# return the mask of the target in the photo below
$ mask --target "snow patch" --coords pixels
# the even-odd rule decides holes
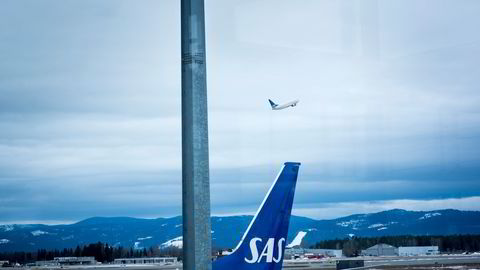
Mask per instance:
[[[347,235],[351,238],[356,235],[351,233]]]
[[[299,231],[294,239],[291,243],[286,246],[287,248],[291,248],[296,246],[300,246],[301,243],[304,237],[306,236],[307,232],[301,231]]]
[[[397,224],[399,222],[388,222],[390,223],[383,224],[379,223],[373,224],[369,226],[368,225],[368,229],[377,229],[377,231],[388,229],[387,225]]]
[[[142,249],[141,245],[140,247],[140,242],[135,242],[134,245],[133,249],[139,250],[137,249]]]
[[[165,242],[160,245],[160,248],[164,248],[173,247],[182,248],[183,246],[183,237],[181,236],[174,238]]]
[[[4,232],[13,231],[14,229],[14,225],[0,225],[0,228],[3,229]]]
[[[175,229],[176,228],[184,225],[182,224],[179,224],[175,225]]]
[[[150,236],[146,236],[146,237],[137,238],[137,240],[141,241],[144,240],[151,239],[154,237]]]
[[[36,231],[32,231],[31,234],[34,236],[38,236],[46,234],[50,234],[47,232],[39,230],[34,230]]]
[[[317,231],[317,229],[315,228],[310,228],[306,230],[310,232],[313,231]]]
[[[354,220],[344,221],[336,223],[336,225],[344,227],[348,227],[352,226],[352,229],[357,230],[358,230],[357,225],[365,220],[361,219],[359,220]]]
[[[423,216],[418,219],[421,220],[431,218],[436,216],[440,216],[443,214],[436,212],[432,213],[427,213]]]
[[[72,239],[75,237],[72,235],[70,235],[68,236],[60,238],[65,241],[66,240]]]
[[[0,244],[6,244],[10,242],[10,240],[6,239],[0,239]]]
[[[160,225],[163,227],[167,225],[166,223],[165,223]]]

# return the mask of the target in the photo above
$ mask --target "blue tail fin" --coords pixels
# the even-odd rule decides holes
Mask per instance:
[[[278,104],[274,103],[272,100],[268,99],[269,102],[272,108],[274,108],[278,106]]]
[[[213,262],[213,270],[259,270],[278,270],[282,269],[284,251],[286,244],[288,229],[298,172],[300,163],[286,162],[267,194],[265,198],[238,245],[235,249],[232,254],[220,258]]]

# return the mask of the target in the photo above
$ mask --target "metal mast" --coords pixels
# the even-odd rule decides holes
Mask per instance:
[[[209,167],[208,140],[207,100],[206,87],[205,36],[204,7],[204,0],[181,0],[181,42],[182,64],[182,203],[183,225],[183,270],[190,270],[196,269],[203,270],[211,270],[211,233],[210,210]]]

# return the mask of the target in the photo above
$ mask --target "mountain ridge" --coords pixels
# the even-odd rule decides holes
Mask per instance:
[[[70,248],[100,241],[115,246],[139,249],[155,246],[159,246],[182,235],[182,220],[181,216],[166,218],[155,218],[151,219],[127,217],[92,217],[71,224],[53,225],[36,224],[8,225],[0,225],[0,251],[33,251],[39,249],[57,249]],[[354,236],[359,236],[414,235],[480,234],[480,211],[465,211],[453,209],[446,209],[430,211],[411,211],[400,209],[392,209],[375,213],[355,214],[328,220],[320,220],[299,216],[292,216],[289,229],[288,244],[300,232],[306,232],[303,242],[304,246],[312,245],[319,241]],[[230,248],[236,245],[253,217],[252,215],[240,215],[238,216],[212,216],[212,238],[213,246],[217,248]]]

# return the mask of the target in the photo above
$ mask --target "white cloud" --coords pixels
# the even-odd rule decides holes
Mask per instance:
[[[453,167],[466,164],[478,168],[479,128],[478,56],[480,52],[476,36],[480,3],[447,1],[441,6],[412,1],[333,1],[213,0],[206,3],[210,163],[212,174],[212,202],[223,214],[232,210],[248,212],[247,206],[264,194],[257,189],[267,186],[280,164],[286,160],[300,161],[311,168],[303,184],[299,183],[297,197],[301,203],[322,203],[333,200],[313,195],[323,190],[338,198],[343,186],[353,179],[365,183],[344,188],[354,200],[363,201],[377,189],[383,188],[394,193],[408,186],[409,179],[392,179],[395,172],[427,164],[442,167]],[[181,129],[180,120],[180,7],[177,0],[103,1],[84,0],[80,2],[45,0],[41,4],[31,1],[26,5],[11,1],[3,3],[0,12],[0,156],[1,216],[9,220],[22,221],[16,213],[24,213],[23,219],[68,220],[102,214],[157,216],[177,214],[180,204]],[[299,97],[299,107],[279,112],[270,112],[267,97],[281,102]],[[66,216],[72,212],[59,208],[57,212],[37,211],[60,201],[67,209],[75,207],[80,217]],[[369,171],[380,167],[391,172],[389,179],[368,180]],[[463,181],[464,190],[455,189],[460,196],[470,196],[475,185],[471,178]],[[448,184],[439,182],[444,188],[432,188],[425,197],[442,197]],[[345,178],[321,178],[324,170],[334,170]],[[411,193],[385,194],[391,198],[412,198]],[[158,206],[157,210],[141,211],[146,204]],[[244,196],[233,200],[230,192],[239,192]],[[426,190],[430,178],[417,185]]]
[[[394,209],[401,209],[415,211],[429,211],[445,209],[453,209],[475,211],[480,211],[480,197],[477,196],[473,197],[426,200],[394,200],[345,202],[331,203],[304,205],[294,205],[293,214],[303,216],[319,219],[331,219],[354,214],[372,213]]]

